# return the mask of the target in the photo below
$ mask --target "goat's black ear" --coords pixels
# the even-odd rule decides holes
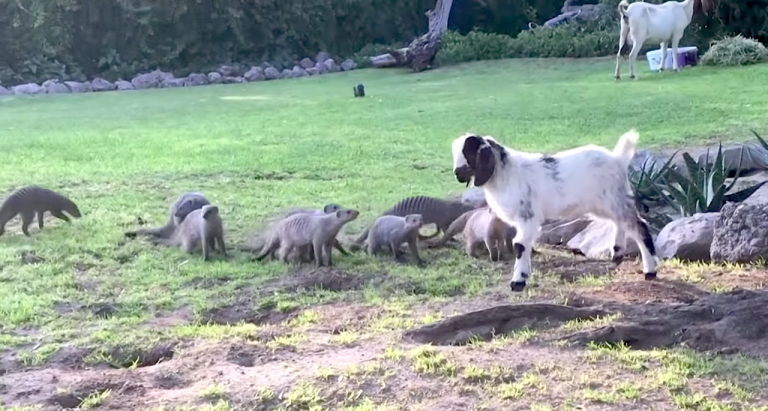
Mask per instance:
[[[474,169],[474,185],[479,187],[486,183],[492,176],[495,170],[496,164],[496,160],[491,146],[486,144],[477,152],[476,161],[475,160],[476,165]]]
[[[485,145],[485,140],[481,137],[473,135],[469,136],[465,139],[464,146],[462,152],[465,158],[470,169],[475,170],[477,167],[477,161],[479,150],[481,146]]]

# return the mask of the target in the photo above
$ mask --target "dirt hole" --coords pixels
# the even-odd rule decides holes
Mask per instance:
[[[321,289],[336,292],[341,292],[361,289],[368,284],[382,282],[386,278],[386,274],[362,274],[348,273],[333,267],[325,267],[313,268],[301,268],[289,276],[278,280],[274,283],[265,287],[268,289],[281,289],[290,293],[294,293],[303,290]]]
[[[110,352],[110,356],[113,361],[113,364],[121,368],[127,368],[133,366],[134,364],[138,367],[146,367],[156,365],[162,361],[173,359],[175,352],[176,342],[167,342],[156,345],[149,349],[124,348],[120,347],[114,349]]]

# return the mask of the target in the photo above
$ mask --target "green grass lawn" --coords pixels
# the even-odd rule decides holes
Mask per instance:
[[[444,196],[464,189],[453,177],[450,142],[467,130],[492,136],[518,150],[549,152],[589,143],[611,147],[630,127],[639,129],[641,148],[692,146],[713,139],[751,139],[750,129],[768,131],[768,65],[725,69],[694,67],[678,73],[651,74],[641,59],[638,81],[613,82],[613,59],[593,60],[508,60],[468,64],[415,74],[394,70],[362,70],[318,77],[233,85],[92,94],[0,98],[0,139],[3,149],[0,173],[3,194],[29,183],[46,186],[72,197],[84,215],[70,226],[49,216],[42,232],[33,223],[30,238],[21,235],[19,217],[10,223],[0,241],[0,342],[3,385],[11,386],[13,377],[35,388],[28,370],[75,365],[70,374],[57,373],[60,383],[39,382],[45,389],[76,392],[81,405],[114,409],[157,409],[159,402],[124,402],[129,398],[160,395],[88,388],[76,381],[78,367],[127,367],[158,345],[172,340],[180,344],[172,362],[195,358],[209,344],[241,339],[273,350],[332,350],[336,358],[306,360],[323,370],[354,354],[354,342],[374,338],[375,346],[357,345],[406,367],[419,382],[421,356],[440,362],[424,352],[396,355],[396,349],[375,338],[440,318],[435,304],[453,304],[456,311],[467,311],[456,300],[480,298],[494,288],[499,301],[561,299],[580,284],[563,285],[558,276],[535,272],[525,293],[510,295],[504,291],[509,268],[468,258],[457,248],[424,253],[430,264],[425,269],[359,254],[333,257],[341,270],[357,277],[379,279],[350,290],[309,289],[293,293],[278,283],[298,270],[311,273],[311,267],[288,267],[278,262],[256,263],[236,248],[264,217],[291,206],[320,207],[329,201],[360,210],[362,215],[345,229],[353,234],[402,197],[416,195]],[[136,228],[138,216],[156,226],[166,222],[168,204],[184,191],[201,191],[220,208],[232,257],[207,263],[173,249],[153,247],[140,240],[122,242],[122,231]],[[379,397],[338,400],[327,393],[339,388],[327,374],[323,384],[260,381],[273,388],[245,388],[251,401],[295,411],[342,402],[357,410],[384,409]],[[202,365],[185,363],[190,375],[184,388],[200,397],[167,396],[169,405],[213,410],[239,408],[231,387],[216,387]],[[495,395],[491,406],[515,404],[531,410],[563,409],[564,395],[549,396],[521,382],[497,389],[478,386],[455,388]],[[267,324],[206,324],[214,309],[233,305],[259,313],[293,313],[282,334],[262,340],[253,336],[264,331]],[[359,330],[335,332],[319,331],[326,308],[346,304],[372,315]],[[611,401],[574,381],[572,390],[593,392],[568,399],[576,404],[633,402],[635,390],[607,388]],[[652,391],[670,404],[703,401],[685,380],[672,394]],[[43,391],[21,398],[0,390],[0,405],[51,403]],[[420,402],[427,410],[437,399],[414,394],[415,398],[398,396],[392,406]],[[352,86],[365,83],[366,98],[353,99]],[[690,372],[691,386],[698,387],[708,372]],[[31,252],[44,261],[25,265],[22,254]],[[269,393],[279,386],[288,390],[280,399]],[[763,404],[759,388],[749,398]],[[447,379],[457,376],[447,368],[440,368]],[[378,370],[362,373],[379,379]],[[734,404],[749,404],[741,396]],[[649,368],[640,377],[652,378]]]

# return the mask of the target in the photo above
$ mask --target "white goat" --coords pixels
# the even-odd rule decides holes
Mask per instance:
[[[602,147],[589,145],[560,152],[550,156],[516,151],[500,145],[492,137],[466,134],[454,140],[452,147],[454,162],[454,173],[458,181],[468,185],[471,179],[476,187],[483,187],[488,205],[499,218],[517,229],[513,244],[517,257],[510,286],[513,291],[523,291],[531,270],[531,250],[540,234],[541,224],[548,218],[577,218],[589,213],[594,217],[612,220],[615,225],[613,256],[617,261],[626,247],[626,234],[636,241],[640,248],[646,280],[656,278],[656,254],[654,244],[646,223],[640,216],[635,207],[628,179],[628,165],[634,154],[638,136],[634,129],[622,135],[612,152]]]
[[[618,4],[618,9],[621,16],[621,31],[614,78],[620,80],[621,52],[628,37],[632,43],[632,48],[629,57],[630,79],[635,79],[635,60],[641,48],[646,41],[660,41],[662,56],[662,71],[667,53],[667,43],[671,41],[673,64],[673,71],[679,71],[677,48],[685,30],[691,22],[694,10],[694,3],[701,0],[669,1],[659,4],[653,4],[640,1],[630,5],[627,0],[623,0]]]

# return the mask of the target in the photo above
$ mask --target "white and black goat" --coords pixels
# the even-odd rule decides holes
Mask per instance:
[[[667,54],[667,43],[671,43],[673,63],[673,71],[679,71],[677,50],[679,42],[685,30],[691,22],[694,10],[694,4],[702,0],[668,1],[658,5],[641,1],[629,4],[627,0],[622,0],[617,7],[621,18],[619,47],[614,78],[620,80],[621,52],[628,38],[632,44],[632,48],[628,58],[629,60],[630,79],[635,79],[635,61],[644,42],[659,42],[662,55],[662,71]]]
[[[452,147],[454,162],[454,174],[460,183],[474,182],[474,186],[483,187],[488,205],[499,218],[518,229],[512,244],[517,255],[510,287],[513,291],[522,291],[531,272],[531,249],[540,234],[541,223],[550,218],[576,218],[586,215],[612,220],[615,225],[613,256],[617,261],[626,249],[626,235],[636,241],[641,253],[645,278],[652,281],[656,276],[656,254],[654,244],[646,223],[640,216],[635,207],[628,179],[628,165],[634,154],[639,133],[632,129],[623,135],[612,152],[596,145],[588,145],[548,155],[515,151],[500,145],[492,137],[466,134],[454,140]]]

